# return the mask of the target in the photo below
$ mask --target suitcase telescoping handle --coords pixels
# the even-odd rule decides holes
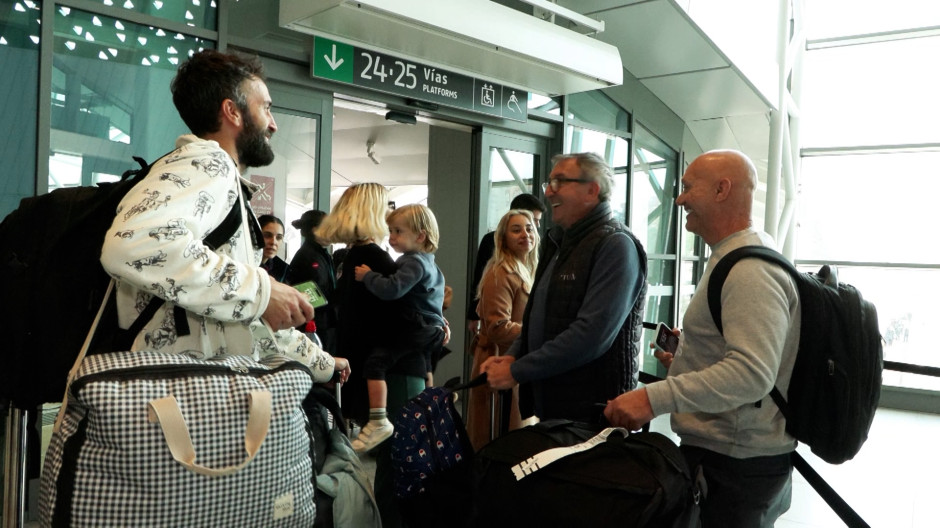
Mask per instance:
[[[240,464],[216,469],[203,466],[195,463],[196,455],[193,443],[177,400],[172,395],[149,402],[148,416],[151,423],[156,422],[160,425],[173,458],[185,468],[195,473],[209,477],[231,475],[247,466],[255,457],[267,435],[271,420],[272,400],[270,391],[254,391],[248,394],[249,406],[249,414],[245,434],[245,449],[248,455]]]

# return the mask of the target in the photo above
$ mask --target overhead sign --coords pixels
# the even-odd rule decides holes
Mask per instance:
[[[413,99],[472,111],[523,122],[527,121],[527,108],[528,92],[404,59],[315,36],[312,66],[314,76],[394,94]]]

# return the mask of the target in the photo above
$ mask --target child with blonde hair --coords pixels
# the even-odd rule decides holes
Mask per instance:
[[[388,392],[384,374],[404,357],[418,353],[425,361],[428,385],[432,384],[431,359],[449,339],[449,330],[442,313],[444,296],[444,277],[435,262],[434,254],[439,244],[439,232],[436,218],[430,209],[420,204],[409,204],[392,211],[387,218],[390,247],[403,254],[395,263],[395,273],[384,275],[363,264],[355,268],[355,279],[362,282],[367,290],[381,300],[398,300],[399,313],[403,318],[402,328],[396,329],[387,347],[378,347],[365,359],[363,367],[368,389],[370,410],[369,421],[352,444],[356,452],[365,452],[378,445],[393,434],[393,427],[387,416],[386,405]]]

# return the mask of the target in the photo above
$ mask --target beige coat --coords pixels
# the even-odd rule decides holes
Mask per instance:
[[[477,311],[480,318],[480,329],[471,346],[473,353],[473,363],[471,379],[480,374],[480,365],[489,357],[501,355],[521,333],[521,320],[530,293],[519,275],[505,266],[489,269],[481,279],[481,288]],[[478,449],[490,441],[491,423],[491,393],[486,386],[472,389],[469,395],[467,429],[474,448]],[[518,428],[520,423],[516,390],[513,390],[512,409],[510,420],[510,429]],[[497,411],[497,425],[499,416]]]

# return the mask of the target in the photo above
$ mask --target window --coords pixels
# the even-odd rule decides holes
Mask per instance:
[[[940,80],[926,58],[940,56],[940,37],[929,37],[851,46],[811,50],[806,53],[803,72],[804,83],[801,107],[804,118],[801,129],[801,143],[804,148],[913,144],[939,141],[936,124],[940,119],[940,105],[935,104],[936,95],[940,90]]]
[[[210,42],[176,33],[168,33],[157,27],[140,25],[66,7],[60,7],[55,10],[54,55],[52,74],[49,189],[113,180],[133,165],[132,155],[151,161],[172,148],[176,137],[189,131],[173,107],[169,86],[179,63],[200,49],[212,46]]]
[[[497,147],[490,147],[489,184],[486,215],[487,231],[494,231],[503,215],[510,210],[510,203],[518,195],[524,193],[531,193],[536,167],[536,155]]]
[[[104,5],[119,7],[132,11],[157,17],[176,22],[180,22],[195,27],[212,30],[217,29],[217,0],[101,0]]]
[[[631,224],[634,233],[642,242],[647,253],[648,285],[645,315],[645,320],[677,325],[675,306],[677,270],[677,207],[675,203],[679,178],[677,172],[677,154],[645,128],[638,125],[635,132],[635,145],[633,161],[633,181],[631,201]],[[642,366],[644,370],[656,374],[664,374],[644,339]],[[652,339],[652,333],[646,332],[647,339]]]
[[[934,0],[895,0],[888,2],[869,0],[862,2],[858,0],[812,0],[804,2],[805,16],[805,30],[808,39],[814,40],[875,33],[879,33],[940,25],[940,4]]]
[[[0,178],[0,217],[4,216],[17,207],[21,198],[34,195],[35,189],[37,124],[35,115],[38,104],[40,10],[38,2],[0,3],[0,62],[3,66],[3,72],[0,76],[0,90],[4,99],[0,107],[0,129],[7,131],[5,138],[0,144],[0,157],[3,161],[5,177]]]
[[[925,230],[934,224],[933,198],[940,189],[935,174],[940,158],[940,134],[936,129],[940,108],[934,102],[940,85],[926,60],[940,53],[940,38],[918,29],[940,24],[940,4],[927,0],[902,0],[890,4],[833,0],[806,3],[807,32],[810,39],[804,59],[801,133],[802,159],[797,239],[797,262],[802,269],[815,271],[821,262],[837,263],[840,280],[854,285],[877,307],[880,329],[885,341],[885,360],[940,367],[940,352],[934,343],[932,326],[940,314],[936,301],[940,296],[940,265]],[[884,384],[917,389],[940,390],[940,379],[885,371]]]

